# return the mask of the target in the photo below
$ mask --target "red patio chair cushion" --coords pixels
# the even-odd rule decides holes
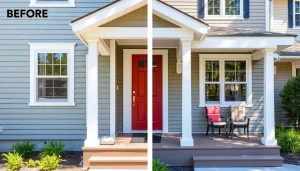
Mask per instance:
[[[220,106],[206,106],[205,109],[206,107],[206,112],[208,120],[208,122],[209,124],[211,119],[213,122],[221,122],[220,110]]]

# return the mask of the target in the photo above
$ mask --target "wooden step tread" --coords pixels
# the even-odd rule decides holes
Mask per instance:
[[[240,156],[193,156],[193,160],[196,161],[228,161],[226,160],[231,161],[235,160],[237,161],[244,160],[242,161],[249,160],[247,161],[253,160],[257,161],[258,160],[265,160],[263,161],[270,160],[278,160],[283,161],[283,158],[281,156],[277,155],[264,155],[252,156],[246,155],[242,155]]]
[[[135,146],[137,147],[129,146],[123,146],[107,145],[103,145],[100,147],[83,147],[82,150],[85,151],[147,151],[147,146]]]
[[[130,163],[135,162],[133,163],[143,162],[141,163],[147,162],[147,157],[131,157],[127,156],[121,157],[98,157],[94,156],[89,158],[89,162],[99,162],[97,163],[104,162],[117,162],[115,163],[121,162],[123,163],[126,162]]]

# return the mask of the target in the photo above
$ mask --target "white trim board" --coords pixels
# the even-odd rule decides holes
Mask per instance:
[[[127,99],[132,99],[132,92],[131,94],[132,88],[132,55],[135,54],[147,54],[147,49],[124,49],[123,52],[123,85],[123,133],[144,132],[148,130],[142,131],[136,131],[132,130],[132,101]],[[163,128],[162,133],[168,133],[168,50],[153,50],[153,55],[162,55],[163,71],[162,75],[163,83]],[[162,131],[152,131],[155,132],[160,132]]]

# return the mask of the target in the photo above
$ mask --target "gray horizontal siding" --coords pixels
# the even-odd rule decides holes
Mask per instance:
[[[181,74],[176,74],[176,53],[175,49],[170,49],[169,52],[169,132],[181,132],[182,118],[181,104],[182,100],[182,87]],[[253,83],[252,87],[253,91],[253,108],[246,108],[246,116],[251,118],[250,127],[250,131],[255,132],[262,132],[263,130],[263,76],[262,74],[264,69],[263,60],[258,61],[253,61],[252,64]],[[199,58],[198,53],[192,53],[192,128],[193,132],[206,132],[206,122],[207,124],[205,108],[199,108]],[[230,116],[229,108],[221,108],[221,115],[226,116]]]
[[[250,2],[250,8],[249,6],[250,12],[250,17],[249,19],[237,20],[209,20],[205,20],[203,21],[213,26],[227,27],[242,28],[260,30],[265,30],[265,1],[261,0],[249,0]],[[195,17],[198,17],[198,0],[162,0],[180,10],[189,14]]]
[[[114,0],[76,0],[76,8],[48,8],[48,19],[6,19],[6,9],[29,9],[29,0],[2,0],[0,3],[0,126],[4,129],[3,134],[0,134],[0,140],[21,140],[25,139],[38,140],[82,140],[86,139],[86,80],[86,67],[85,60],[87,52],[87,48],[82,43],[74,34],[69,25],[70,21],[88,13],[113,1]],[[77,43],[75,50],[75,107],[29,107],[29,89],[30,63],[29,42],[46,43],[66,43],[71,42]],[[109,134],[109,57],[99,57],[99,135],[105,135]]]
[[[276,68],[276,72],[274,80],[275,85],[274,89],[275,103],[275,120],[276,125],[284,124],[287,125],[288,121],[287,123],[286,113],[281,107],[281,99],[279,95],[282,90],[284,86],[291,77],[292,79],[292,63],[290,62],[276,62],[275,64]]]

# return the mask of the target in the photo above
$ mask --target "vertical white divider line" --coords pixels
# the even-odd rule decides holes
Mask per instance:
[[[147,86],[147,109],[148,117],[147,115],[148,122],[147,123],[148,140],[147,144],[148,148],[148,171],[152,171],[152,152],[153,154],[152,145],[152,133],[153,127],[152,123],[153,113],[153,107],[152,109],[153,104],[152,102],[153,98],[152,91],[153,91],[152,87],[153,79],[152,74],[153,76],[152,70],[153,70],[152,66],[153,56],[153,49],[152,30],[153,26],[152,7],[152,0],[148,0],[147,11],[147,31],[148,35],[147,36],[147,55],[148,53],[147,60],[147,81],[148,79]]]

